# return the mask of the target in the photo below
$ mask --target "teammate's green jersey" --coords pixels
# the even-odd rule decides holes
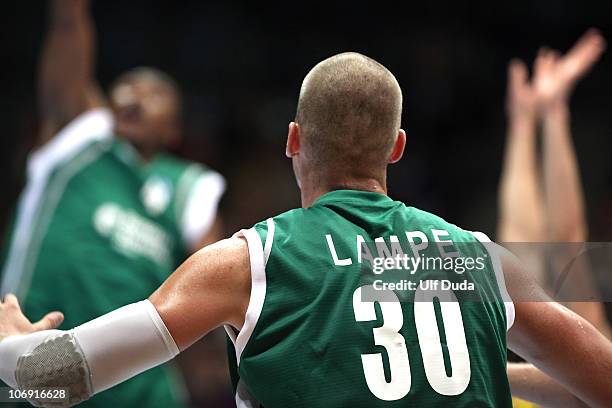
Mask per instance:
[[[130,145],[112,136],[108,111],[94,111],[87,113],[73,122],[53,140],[31,156],[28,165],[28,183],[21,197],[6,258],[2,283],[2,292],[16,292],[22,301],[26,315],[35,321],[51,310],[61,310],[65,315],[64,328],[71,328],[125,305],[148,297],[188,255],[193,225],[211,223],[214,216],[214,208],[206,215],[206,206],[215,207],[222,187],[222,177],[200,166],[161,153],[145,165]],[[183,384],[173,366],[166,365],[149,371],[94,397],[82,405],[101,407],[170,407],[183,405]],[[210,184],[213,179],[217,180],[217,191],[197,192]],[[199,218],[188,214],[193,206],[200,207]],[[205,197],[194,203],[201,194],[210,194],[209,201]]]
[[[353,407],[511,407],[511,400],[506,371],[506,330],[512,323],[514,310],[511,301],[504,302],[505,288],[499,267],[479,240],[485,236],[463,230],[429,213],[410,207],[377,193],[339,189],[323,195],[309,208],[292,210],[242,231],[248,243],[252,278],[251,298],[242,331],[226,327],[230,339],[229,356],[238,407]],[[372,264],[414,250],[422,260],[435,259],[455,265],[450,268],[424,265],[411,276],[408,269],[373,273]],[[380,290],[380,285],[392,283],[398,272],[425,286],[410,289]],[[444,282],[452,288],[434,287],[432,281]]]

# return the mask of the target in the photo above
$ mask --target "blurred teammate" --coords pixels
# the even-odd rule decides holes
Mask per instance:
[[[192,251],[218,239],[217,203],[224,190],[224,180],[219,174],[200,165],[175,158],[162,151],[180,138],[181,97],[173,80],[161,72],[147,68],[134,69],[119,77],[110,91],[110,110],[94,79],[94,34],[87,0],[55,0],[50,2],[50,17],[39,69],[39,95],[41,122],[40,146],[30,155],[28,162],[28,181],[19,201],[2,277],[2,293],[15,292],[24,300],[24,309],[31,317],[42,316],[49,308],[67,311],[67,327],[72,327],[123,305],[147,297]],[[92,399],[87,405],[106,407],[167,407],[181,405],[182,389],[180,380],[172,367],[162,367]]]
[[[72,404],[172,358],[215,327],[224,325],[235,346],[236,402],[239,407],[468,407],[510,407],[511,401],[506,369],[506,331],[509,346],[552,376],[587,403],[604,407],[612,398],[609,376],[612,371],[612,345],[584,319],[548,299],[508,252],[489,243],[483,234],[467,232],[433,215],[392,200],[386,194],[386,166],[401,159],[407,138],[400,126],[402,97],[398,82],[385,67],[360,54],[343,53],[322,61],[311,70],[302,83],[296,118],[289,126],[286,154],[290,157],[301,193],[302,207],[277,216],[195,253],[146,301],[132,304],[69,331],[40,330],[53,328],[62,317],[56,311],[33,325],[21,314],[15,296],[8,296],[0,306],[0,378],[14,387],[30,388],[59,383],[70,388]],[[420,301],[392,301],[395,292],[385,292],[386,300],[363,279],[361,262],[367,262],[358,242],[376,242],[379,253],[410,250],[392,237],[417,237],[407,242],[439,251],[451,241],[472,256],[490,255],[481,271],[465,273],[485,301],[462,301],[464,294],[456,291],[415,291]],[[531,301],[513,303],[505,296],[506,286],[511,296],[529,292]],[[424,269],[419,279],[435,278]]]

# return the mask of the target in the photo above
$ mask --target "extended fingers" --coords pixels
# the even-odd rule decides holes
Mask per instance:
[[[35,331],[48,330],[57,328],[63,322],[64,318],[63,313],[55,311],[47,314],[42,319],[32,325]]]
[[[604,51],[606,46],[606,42],[599,30],[592,28],[587,31],[576,43],[568,53],[569,54],[577,53],[578,54],[583,53],[591,57],[594,54],[600,55]]]
[[[582,76],[597,62],[603,53],[606,47],[606,41],[597,29],[591,29],[584,34],[564,57],[562,61],[567,74],[575,78]]]
[[[542,47],[538,52],[534,64],[534,76],[536,79],[542,77],[552,74],[555,68],[559,58],[559,54],[558,52],[547,47]]]

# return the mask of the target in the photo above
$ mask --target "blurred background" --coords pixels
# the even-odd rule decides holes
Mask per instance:
[[[612,3],[599,1],[595,7],[582,2],[562,0],[499,4],[433,1],[401,7],[381,2],[311,2],[297,6],[291,2],[263,5],[259,2],[139,0],[94,2],[93,12],[98,30],[98,78],[104,86],[128,68],[144,64],[159,67],[178,79],[185,96],[184,141],[175,150],[182,155],[208,164],[227,176],[229,187],[224,206],[227,231],[235,231],[271,215],[299,205],[299,196],[284,149],[288,121],[294,117],[301,79],[316,62],[339,51],[360,51],[382,62],[396,75],[404,91],[403,126],[408,135],[407,155],[390,170],[390,193],[400,200],[438,214],[468,228],[494,233],[497,189],[504,143],[504,101],[507,61],[516,56],[531,63],[540,44],[566,50],[590,25],[612,34]],[[2,220],[22,187],[25,157],[36,136],[35,70],[45,26],[45,1],[14,1],[12,13],[4,13],[2,26],[2,86],[0,115],[3,126],[0,149],[4,188],[0,190]],[[606,54],[572,96],[573,131],[585,189],[592,240],[612,239],[612,144],[612,56]]]
[[[404,160],[390,168],[389,190],[392,197],[437,214],[469,229],[483,231],[494,237],[496,221],[496,197],[505,137],[504,101],[507,63],[516,56],[531,64],[541,44],[565,51],[591,25],[612,36],[612,1],[593,4],[567,0],[493,3],[432,1],[415,4],[406,2],[400,7],[390,2],[331,1],[302,3],[282,2],[277,3],[182,0],[106,0],[94,2],[93,11],[98,34],[97,77],[105,87],[119,74],[133,66],[150,65],[166,71],[178,80],[185,97],[184,140],[174,149],[179,155],[208,164],[226,176],[229,188],[222,207],[227,234],[277,213],[299,206],[299,195],[284,148],[288,122],[293,119],[301,80],[315,63],[335,53],[348,50],[361,52],[382,62],[396,75],[404,91],[403,127],[409,136]],[[5,9],[0,27],[2,46],[0,109],[0,160],[4,186],[0,191],[0,224],[3,228],[24,182],[24,162],[37,134],[37,113],[35,89],[36,66],[46,22],[46,1],[22,0]],[[607,55],[579,85],[572,99],[572,126],[585,192],[591,241],[612,241],[612,106],[609,95],[612,88],[612,55]]]

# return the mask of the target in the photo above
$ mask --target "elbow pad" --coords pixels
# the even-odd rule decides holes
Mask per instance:
[[[168,361],[178,354],[179,350],[155,308],[149,301],[145,300],[118,309],[69,331],[50,330],[19,336],[12,336],[0,342],[0,356],[4,364],[0,371],[0,377],[12,387],[27,388],[43,388],[58,387],[67,388],[69,399],[61,404],[53,403],[53,406],[71,406],[83,401],[98,393],[153,367]],[[32,400],[33,405],[39,406],[44,402]],[[12,374],[9,367],[13,367]]]

